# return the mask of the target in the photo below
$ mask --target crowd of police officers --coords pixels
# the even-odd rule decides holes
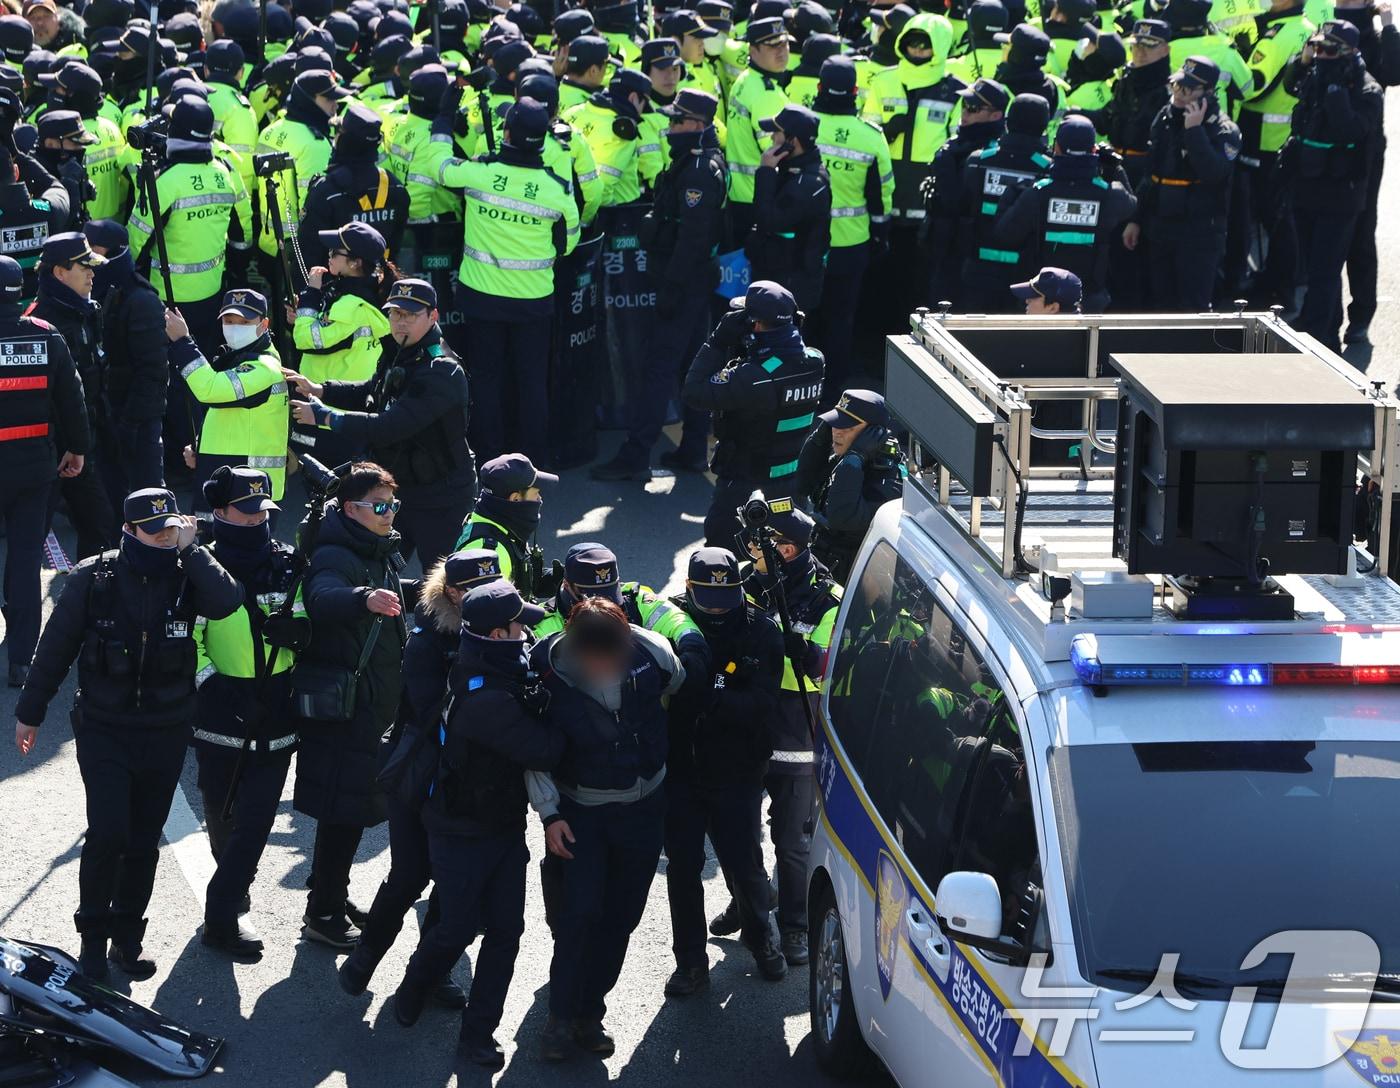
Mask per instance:
[[[1376,206],[1384,157],[1382,88],[1400,81],[1400,40],[1387,2],[1192,0],[932,0],[926,3],[592,3],[562,11],[477,0],[219,3],[26,0],[0,21],[0,504],[6,526],[5,621],[18,748],[29,754],[67,672],[79,672],[71,718],[88,808],[75,918],[85,973],[153,974],[142,946],[162,827],[191,744],[216,868],[207,890],[202,942],[237,959],[261,955],[249,892],[294,758],[296,809],[317,821],[303,936],[343,951],[342,988],[361,994],[429,885],[429,910],[393,1008],[409,1027],[429,1000],[462,1010],[461,1053],[489,1067],[524,924],[527,809],[537,812],[548,848],[540,871],[554,950],[543,1057],[612,1052],[603,1017],[663,850],[677,964],[665,994],[683,998],[709,983],[701,880],[708,837],[733,898],[708,931],[738,934],[766,980],[808,960],[804,870],[814,811],[813,712],[845,578],[875,509],[901,492],[905,469],[888,409],[868,378],[869,349],[917,304],[979,311],[1201,310],[1238,297],[1275,305],[1327,345],[1364,342],[1376,305]],[[682,424],[661,465],[717,481],[684,592],[668,599],[629,579],[602,542],[546,557],[536,538],[564,427],[605,416],[626,436],[595,477],[644,481],[667,421]],[[348,899],[349,878],[364,829],[388,820],[392,869],[366,909]],[[41,635],[39,566],[67,561],[49,526],[61,506],[77,534],[78,560]],[[274,534],[295,474],[309,502],[292,546]],[[629,256],[647,291],[607,299]],[[777,874],[764,871],[759,828],[765,792]],[[449,973],[480,936],[470,995]],[[563,325],[593,304],[600,327],[565,337]],[[570,354],[597,334],[604,354]],[[608,380],[578,381],[585,362]]]

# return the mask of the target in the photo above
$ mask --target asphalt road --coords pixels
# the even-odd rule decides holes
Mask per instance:
[[[332,977],[339,958],[326,948],[298,940],[314,824],[292,810],[290,781],[253,892],[253,921],[268,944],[260,963],[236,966],[199,944],[203,888],[212,869],[191,758],[166,830],[145,945],[160,967],[153,979],[130,986],[131,995],[192,1028],[227,1038],[217,1082],[229,1088],[482,1084],[492,1080],[477,1069],[454,1070],[456,1015],[430,1008],[415,1029],[403,1030],[386,1006],[411,951],[417,928],[411,921],[362,999],[347,998]],[[806,969],[795,969],[779,984],[760,981],[746,952],[732,940],[711,941],[712,988],[706,996],[666,1002],[661,987],[672,966],[664,881],[658,878],[605,1021],[618,1041],[616,1056],[604,1062],[579,1059],[563,1067],[544,1064],[535,1054],[535,1039],[545,1017],[550,940],[543,922],[536,867],[532,865],[526,933],[499,1037],[510,1063],[494,1082],[507,1088],[616,1081],[637,1085],[806,1087],[818,1076],[808,1037]],[[72,681],[58,697],[32,757],[22,761],[9,740],[9,724],[0,733],[0,822],[4,843],[0,873],[0,934],[77,949],[71,918],[76,905],[78,857],[85,825],[82,794],[66,712]],[[559,555],[573,542],[601,538],[618,552],[624,577],[675,590],[681,583],[685,558],[699,540],[710,487],[699,477],[658,477],[649,484],[599,484],[575,470],[547,494],[542,533],[548,554]],[[1393,162],[1380,202],[1381,306],[1372,329],[1373,345],[1349,349],[1349,360],[1393,388],[1400,368],[1400,326],[1394,303],[1400,296],[1400,267],[1386,257],[1400,250],[1396,166]],[[352,897],[366,907],[388,866],[387,836],[382,827],[367,834],[352,879]],[[707,875],[707,906],[716,912],[727,898],[712,865]],[[13,721],[14,692],[0,692],[0,722]],[[127,1065],[120,1071],[142,1086],[163,1082]],[[46,610],[63,583],[46,571]],[[543,850],[540,834],[532,828],[530,842],[536,860]],[[455,975],[465,985],[471,977],[465,961]],[[603,436],[604,456],[613,450],[614,436]],[[1388,126],[1395,143],[1396,109]]]

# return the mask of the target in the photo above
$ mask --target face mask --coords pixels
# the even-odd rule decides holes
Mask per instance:
[[[1074,56],[1082,60],[1088,56],[1090,51],[1091,43],[1089,39],[1083,38],[1076,42],[1073,52]]]
[[[221,324],[224,340],[231,349],[240,350],[247,347],[257,340],[261,334],[257,325],[245,325],[226,323]]]
[[[683,156],[692,152],[700,147],[704,132],[666,132],[666,138],[673,156]]]
[[[178,558],[175,545],[160,547],[142,541],[124,528],[120,546],[121,556],[138,575],[152,577],[171,573],[175,570]]]
[[[242,568],[258,564],[268,552],[271,540],[271,523],[269,518],[256,525],[240,525],[225,520],[215,514],[213,521],[213,535],[218,558],[226,565]]]
[[[725,40],[724,35],[716,35],[703,40],[703,45],[706,55],[712,57],[717,57],[722,54]]]

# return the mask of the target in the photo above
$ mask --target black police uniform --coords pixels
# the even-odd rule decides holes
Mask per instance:
[[[781,159],[776,167],[760,166],[755,174],[753,207],[754,231],[745,241],[745,250],[750,259],[752,280],[772,280],[789,288],[803,313],[815,314],[821,300],[825,261],[830,245],[831,185],[813,131],[807,151]],[[797,111],[797,107],[786,107],[779,116]]]
[[[731,310],[713,331],[692,362],[683,387],[683,397],[693,408],[714,411],[717,446],[710,466],[718,478],[704,525],[706,542],[719,548],[732,545],[741,526],[735,511],[756,488],[775,494],[788,494],[804,440],[821,397],[824,361],[820,351],[804,346],[799,329],[789,322],[762,333],[753,333],[746,310]],[[759,281],[749,286],[749,305],[763,292],[783,300],[782,312],[792,313],[791,295],[775,284]],[[754,312],[774,313],[765,302]]]
[[[0,352],[6,361],[6,381],[0,389],[0,513],[6,527],[6,557],[4,575],[4,615],[11,682],[21,683],[38,639],[42,614],[40,576],[49,502],[56,478],[55,467],[62,452],[87,455],[90,438],[88,415],[78,374],[63,338],[47,322],[19,315],[22,273],[15,262],[0,257]],[[60,433],[66,445],[57,445]]]
[[[79,228],[88,221],[86,202],[96,196],[96,191],[88,177],[81,152],[49,147],[43,142],[47,139],[77,139],[85,143],[95,142],[93,137],[82,128],[82,120],[76,112],[64,109],[50,109],[40,116],[38,126],[38,141],[33,152],[41,164],[62,183],[67,192],[73,227]]]
[[[403,505],[394,524],[402,538],[401,553],[407,560],[416,549],[425,571],[450,551],[476,495],[476,471],[467,436],[469,398],[467,377],[436,324],[417,343],[401,347],[392,364],[366,383],[325,382],[323,397],[326,404],[347,410],[334,413],[332,428],[358,448],[368,448],[370,458],[389,470],[398,482]]]
[[[1012,105],[1012,111],[1023,110],[1031,117],[1025,128],[1012,128],[967,159],[959,188],[959,252],[963,257],[958,295],[959,309],[972,312],[1003,313],[1018,309],[1008,289],[1011,283],[1023,280],[1036,271],[1028,246],[1008,247],[993,237],[1004,197],[1009,190],[1014,194],[1042,180],[1051,165],[1043,133],[1050,106],[1037,96],[1028,102],[1021,96]]]
[[[214,620],[231,615],[243,601],[242,588],[205,548],[192,544],[181,551],[153,548],[125,532],[119,549],[83,561],[72,573],[41,637],[16,713],[19,721],[38,727],[74,660],[78,662],[79,687],[72,713],[79,768],[87,797],[87,825],[79,871],[80,904],[74,920],[83,940],[84,971],[101,970],[108,937],[126,965],[137,961],[146,923],[144,916],[153,886],[161,833],[181,770],[196,713],[194,620],[198,614]],[[160,528],[177,508],[172,493],[151,489],[127,498],[125,519],[148,528]]]
[[[211,554],[240,584],[247,636],[253,659],[253,677],[225,675],[212,663],[198,674],[198,723],[193,734],[200,790],[216,870],[205,893],[205,943],[233,940],[238,933],[239,919],[272,828],[297,740],[296,730],[290,725],[291,648],[310,636],[308,622],[293,611],[306,561],[292,546],[271,538],[271,521],[259,526],[236,525],[213,519]],[[240,484],[225,486],[228,470],[215,475],[205,493],[213,507],[235,502],[248,513],[257,508],[276,510],[269,498],[260,504],[246,481],[252,477],[264,496],[270,492],[264,473],[246,468],[238,470]],[[231,786],[237,791],[229,819],[222,816]]]
[[[737,905],[742,940],[772,977],[782,977],[786,964],[771,942],[769,919],[770,887],[754,829],[758,823],[763,779],[772,746],[768,725],[779,715],[778,696],[783,670],[783,639],[773,618],[744,600],[737,564],[728,552],[707,563],[706,555],[723,551],[707,547],[691,557],[691,590],[672,599],[700,626],[711,648],[713,666],[693,685],[670,701],[665,827],[666,875],[677,975],[668,985],[668,992],[692,992],[708,974],[702,878],[706,836],[710,839]],[[696,606],[696,596],[708,607],[732,607],[719,617]],[[712,599],[736,590],[738,602]],[[714,582],[715,569],[726,579],[722,585]]]
[[[308,267],[326,263],[326,249],[318,235],[319,230],[334,231],[352,220],[366,223],[383,234],[391,260],[398,252],[408,220],[409,194],[402,181],[378,164],[381,123],[379,117],[364,106],[352,105],[345,112],[326,172],[310,184],[304,206],[305,212],[298,229],[298,240]]]
[[[24,302],[33,299],[37,295],[39,255],[48,237],[67,229],[70,217],[70,205],[67,191],[62,182],[50,174],[31,156],[19,155],[20,181],[11,181],[10,163],[14,160],[1,151],[0,153],[0,219],[5,225],[4,239],[0,239],[0,254],[14,258],[25,271]]]
[[[164,484],[162,424],[170,375],[167,358],[168,343],[164,323],[165,305],[150,282],[135,271],[123,228],[109,221],[87,225],[89,240],[112,251],[107,263],[96,270],[93,294],[100,304],[100,327],[106,365],[105,383],[110,451],[103,464],[107,489],[114,507],[132,490]],[[115,240],[106,231],[116,228]]]
[[[1151,248],[1149,265],[1152,308],[1172,312],[1199,312],[1209,310],[1224,253],[1233,175],[1241,144],[1240,130],[1220,109],[1213,88],[1206,90],[1206,113],[1199,125],[1189,129],[1184,126],[1184,112],[1170,104],[1163,106],[1151,128],[1147,175],[1138,191],[1138,215]]]
[[[1114,84],[1111,99],[1102,109],[1089,115],[1096,127],[1123,159],[1123,165],[1135,193],[1149,170],[1147,159],[1152,125],[1170,98],[1168,79],[1171,73],[1170,57],[1164,57],[1145,66],[1126,68]]]
[[[962,258],[966,257],[964,232],[959,229],[964,200],[961,185],[965,166],[969,159],[1005,136],[1005,120],[973,124],[961,123],[953,136],[934,155],[925,197],[926,227],[924,242],[930,253],[932,300],[958,300]],[[961,95],[967,104],[972,88]]]
[[[98,305],[57,280],[49,271],[40,276],[37,300],[27,313],[48,322],[60,333],[69,349],[83,383],[92,438],[88,460],[79,476],[60,480],[59,490],[76,533],[78,558],[86,558],[113,546],[118,540],[114,509],[103,482],[102,464],[106,443],[107,402],[105,386],[106,363],[103,353]],[[50,255],[57,261],[90,250],[82,234],[59,235],[49,246]],[[67,438],[59,434],[60,446]],[[5,213],[0,205],[0,220]]]
[[[467,1052],[495,1051],[492,1035],[501,1019],[524,927],[526,872],[530,855],[525,839],[527,797],[524,781],[525,770],[551,771],[565,752],[566,733],[538,719],[539,704],[526,691],[532,686],[525,641],[493,640],[475,633],[487,625],[506,626],[516,617],[524,622],[543,613],[526,605],[508,583],[497,581],[469,592],[463,607],[464,627],[452,676],[450,701],[442,732],[441,758],[432,793],[422,810],[433,877],[442,906],[438,924],[424,929],[395,998],[399,1020],[411,1022],[413,1010],[480,932],[484,937],[475,962],[469,1001],[462,1015],[460,1044]],[[478,622],[475,600],[483,593],[505,606],[502,620]]]
[[[654,207],[643,222],[642,242],[649,254],[649,271],[656,286],[655,329],[651,352],[630,359],[637,367],[628,384],[635,392],[628,402],[628,438],[616,458],[619,468],[648,470],[650,453],[660,435],[668,401],[674,397],[681,377],[711,327],[713,292],[719,277],[716,255],[725,232],[724,211],[727,201],[726,165],[712,125],[692,141],[679,141],[666,168],[656,179]],[[708,413],[687,406],[683,413],[683,432],[677,458],[692,464],[705,459]],[[677,96],[682,107],[700,93],[685,90]]]
[[[1298,86],[1290,139],[1283,152],[1283,170],[1290,183],[1295,224],[1307,293],[1293,327],[1313,335],[1328,348],[1340,350],[1339,332],[1343,316],[1341,274],[1357,226],[1368,199],[1369,173],[1373,157],[1371,145],[1381,130],[1385,91],[1366,71],[1359,53],[1333,59],[1316,58],[1305,70]]]
[[[992,233],[996,243],[1011,249],[1031,245],[1033,265],[1062,267],[1076,274],[1084,284],[1084,312],[1101,312],[1109,305],[1108,258],[1111,243],[1134,213],[1137,201],[1121,183],[1101,178],[1099,157],[1092,153],[1054,156],[1048,176],[1036,182],[1001,215]]]

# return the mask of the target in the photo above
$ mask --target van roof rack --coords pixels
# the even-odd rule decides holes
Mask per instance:
[[[1379,484],[1380,508],[1370,550],[1353,548],[1357,568],[1380,576],[1390,569],[1392,495],[1400,481],[1400,401],[1313,339],[1290,328],[1276,312],[1247,312],[1242,308],[1232,313],[1013,316],[914,312],[909,334],[886,338],[886,401],[909,434],[910,474],[904,507],[918,520],[936,513],[957,529],[1007,581],[1049,570],[1067,576],[1077,572],[1127,572],[1113,553],[1115,446],[1119,382],[1112,356],[1132,352],[1251,355],[1282,353],[1309,355],[1332,369],[1368,399],[1375,411],[1375,447],[1360,458],[1361,470]],[[1312,629],[1345,619],[1400,625],[1400,588],[1387,578],[1321,575],[1281,577],[1297,600],[1297,620],[1269,628]],[[1037,627],[1063,617],[1037,585],[1019,587],[1015,595]],[[1065,659],[1073,632],[1104,628],[1071,623],[1054,648],[1041,638],[1049,660]],[[1150,627],[1173,619],[1159,604]]]

